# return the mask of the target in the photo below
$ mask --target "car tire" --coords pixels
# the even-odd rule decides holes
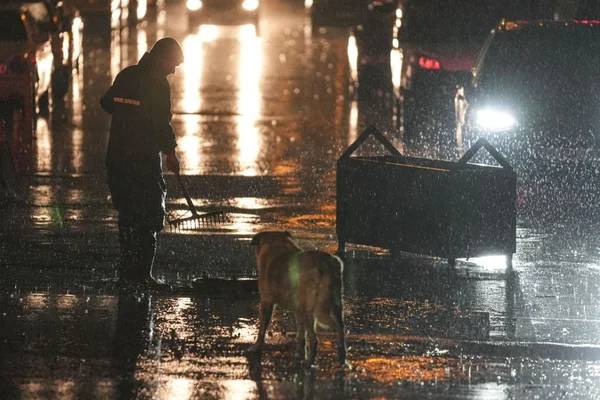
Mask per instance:
[[[61,66],[58,70],[54,71],[52,79],[52,85],[53,99],[62,100],[67,93],[69,88],[70,72],[70,68],[67,66]]]
[[[37,108],[38,110],[37,114],[44,116],[48,115],[50,110],[50,91],[47,91],[42,94],[38,100]]]

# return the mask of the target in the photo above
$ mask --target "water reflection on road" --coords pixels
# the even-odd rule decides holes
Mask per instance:
[[[597,230],[590,223],[549,227],[520,224],[514,276],[505,277],[502,258],[462,260],[453,274],[442,261],[405,255],[393,260],[385,250],[353,246],[346,267],[346,304],[351,360],[355,367],[340,376],[334,368],[332,337],[323,336],[318,370],[307,374],[292,361],[293,322],[283,310],[275,314],[272,344],[260,364],[243,356],[255,337],[258,298],[209,297],[188,288],[174,294],[148,296],[119,293],[111,283],[117,252],[115,215],[106,196],[103,165],[108,119],[96,104],[121,68],[136,62],[158,37],[171,34],[183,43],[186,61],[171,79],[173,119],[184,180],[200,210],[225,209],[231,217],[226,223],[188,231],[168,231],[163,235],[158,255],[157,275],[183,285],[200,276],[246,276],[255,274],[253,252],[246,239],[261,229],[288,229],[304,247],[335,251],[335,167],[338,156],[368,124],[377,124],[402,149],[395,111],[402,51],[394,48],[382,58],[373,57],[358,41],[356,33],[335,29],[312,35],[304,10],[289,3],[265,0],[259,36],[251,25],[227,26],[208,25],[186,30],[184,2],[157,2],[155,18],[131,27],[121,14],[112,16],[118,29],[85,36],[83,60],[66,103],[66,119],[39,118],[33,171],[24,193],[31,207],[0,214],[4,242],[0,243],[4,274],[0,284],[0,397],[114,398],[136,396],[140,398],[361,398],[434,397],[507,399],[534,395],[553,399],[565,391],[576,397],[591,398],[599,392],[600,367],[597,360],[498,354],[475,355],[454,346],[457,341],[521,341],[600,345],[600,292]],[[186,212],[186,202],[170,175],[168,209],[177,215]]]
[[[172,398],[312,398],[357,396],[361,398],[394,397],[401,394],[422,394],[443,391],[452,398],[479,398],[483,393],[494,400],[522,395],[532,384],[536,395],[552,398],[562,391],[590,398],[599,392],[600,364],[590,361],[567,361],[526,357],[478,356],[458,350],[451,343],[432,339],[420,341],[410,338],[447,336],[450,340],[464,334],[476,339],[469,324],[479,319],[477,312],[458,313],[431,292],[409,295],[421,301],[404,301],[385,294],[369,298],[366,287],[353,290],[350,284],[347,308],[351,369],[340,376],[334,366],[334,337],[327,335],[321,337],[318,369],[306,372],[296,366],[292,356],[294,327],[287,312],[276,312],[267,350],[259,362],[245,357],[244,352],[256,336],[257,298],[205,297],[197,294],[177,296],[153,296],[124,293],[118,295],[58,294],[35,292],[0,297],[0,305],[3,309],[0,349],[3,355],[0,365],[0,374],[11,379],[1,384],[2,393],[20,393],[22,397],[145,398],[167,399]],[[462,297],[471,298],[466,292]]]

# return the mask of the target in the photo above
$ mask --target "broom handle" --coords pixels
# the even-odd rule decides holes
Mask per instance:
[[[196,209],[192,201],[188,191],[182,180],[180,175],[179,172],[176,172],[176,177],[180,187],[184,194],[188,206],[194,217],[198,216]]]

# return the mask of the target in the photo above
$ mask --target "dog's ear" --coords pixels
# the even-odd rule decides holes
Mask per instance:
[[[255,234],[251,241],[250,245],[253,246],[258,246],[260,243],[261,238],[264,236],[264,232],[260,232],[260,233]]]

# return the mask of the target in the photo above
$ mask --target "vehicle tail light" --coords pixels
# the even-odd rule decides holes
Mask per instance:
[[[580,25],[588,25],[595,26],[600,25],[600,20],[592,19],[583,19],[581,20],[575,20],[574,23]]]
[[[439,70],[441,69],[441,65],[439,61],[439,60],[432,58],[424,56],[422,56],[418,58],[418,63],[421,68],[428,70]]]

